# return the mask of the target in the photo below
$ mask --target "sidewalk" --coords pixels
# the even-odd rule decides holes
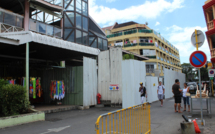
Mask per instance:
[[[186,115],[187,117],[192,115],[189,112],[177,113],[174,112],[174,99],[172,98],[164,101],[164,106],[162,107],[160,106],[160,102],[156,102],[151,104],[151,122],[152,134],[181,134],[180,124],[184,119],[182,118],[182,114]],[[213,112],[214,110],[215,112],[215,100],[213,97],[211,107],[212,107],[212,118],[207,117],[209,116],[204,116],[205,122],[206,125],[203,127],[200,126],[201,130],[203,130],[201,134],[214,134],[215,132],[215,123],[214,121],[215,115]],[[195,119],[196,118],[200,119],[200,111],[199,114],[196,114],[191,117],[191,119]],[[196,101],[192,103],[194,103],[194,107],[199,107],[200,109],[200,102]],[[204,101],[203,104],[205,104]]]

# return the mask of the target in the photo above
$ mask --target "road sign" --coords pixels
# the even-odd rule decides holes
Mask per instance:
[[[213,77],[210,77],[210,80],[213,80]]]
[[[198,43],[198,47],[201,47],[203,44],[205,40],[205,36],[203,32],[199,30],[196,30],[197,32],[197,34],[196,33],[196,32],[193,32],[192,36],[191,37],[191,43],[192,43],[195,48],[197,43]],[[196,38],[196,35],[198,35],[197,36],[197,40]]]
[[[215,69],[209,69],[208,71],[209,77],[214,77],[215,73]]]
[[[207,61],[207,57],[205,53],[201,51],[196,51],[191,54],[189,59],[192,66],[196,68],[200,68],[204,66],[205,65]]]

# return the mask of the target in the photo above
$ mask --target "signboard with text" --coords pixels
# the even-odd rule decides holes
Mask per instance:
[[[110,84],[109,89],[110,90],[114,91],[118,91],[119,89],[119,84]]]

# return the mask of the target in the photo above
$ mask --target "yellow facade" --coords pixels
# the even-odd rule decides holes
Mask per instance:
[[[112,46],[116,46],[116,45],[120,44],[124,50],[130,51],[147,57],[151,59],[148,60],[144,62],[149,63],[147,64],[152,63],[155,65],[154,69],[156,70],[160,70],[160,76],[163,76],[163,68],[166,68],[171,69],[175,71],[181,72],[182,70],[180,62],[179,53],[178,49],[173,46],[158,33],[151,29],[147,26],[143,24],[133,24],[131,25],[117,28],[109,29],[104,29],[108,39],[108,44]],[[142,53],[146,51],[152,51],[154,55],[145,55]],[[155,74],[148,71],[146,75],[150,75],[154,76]],[[150,43],[141,41],[145,39],[150,40]]]

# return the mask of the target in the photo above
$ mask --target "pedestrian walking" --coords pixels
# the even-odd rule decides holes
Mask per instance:
[[[181,106],[181,96],[182,98],[181,94],[182,90],[180,90],[179,81],[177,78],[175,81],[175,83],[172,87],[172,91],[174,95],[175,102],[174,106],[175,110],[175,112],[182,113],[180,110]],[[177,108],[178,106],[178,110],[177,112]]]
[[[142,81],[140,84],[139,92],[141,93],[140,97],[141,95],[141,102],[143,105],[144,101],[144,98],[147,97],[146,92],[146,88],[144,87]]]
[[[164,84],[163,86],[161,81],[159,81],[159,85],[157,89],[158,98],[161,103],[161,106],[163,106],[163,102],[165,90]]]
[[[184,83],[183,94],[184,107],[184,111],[186,111],[186,103],[188,106],[188,112],[190,112],[190,108],[189,97],[190,97],[189,88],[187,85],[187,83]]]

